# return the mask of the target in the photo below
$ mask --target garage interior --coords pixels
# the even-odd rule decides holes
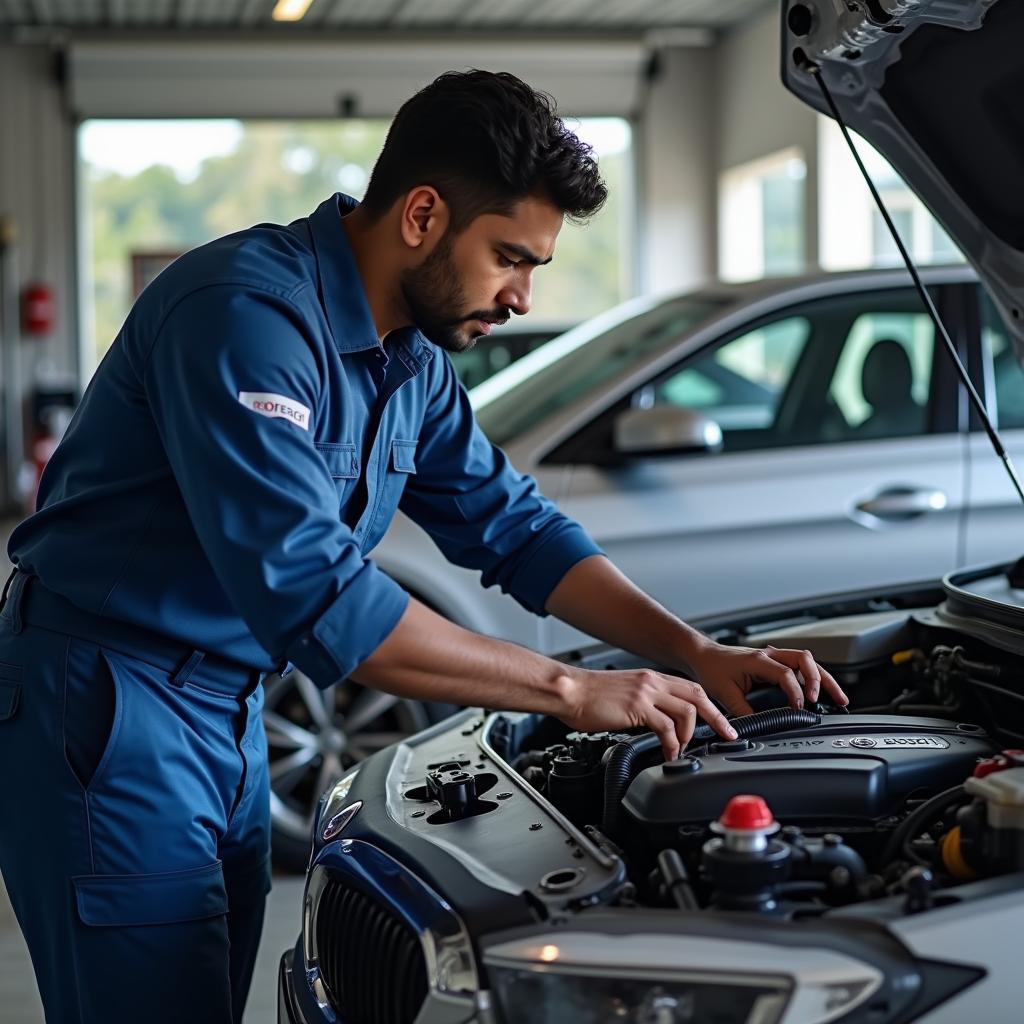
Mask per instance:
[[[6,538],[28,509],[47,451],[85,387],[138,287],[124,252],[104,258],[94,244],[103,194],[93,186],[102,176],[127,178],[168,158],[157,140],[164,124],[187,134],[189,122],[244,123],[257,136],[261,125],[311,124],[327,135],[337,126],[388,120],[403,100],[443,71],[473,67],[510,71],[556,98],[562,116],[614,123],[625,169],[613,243],[617,293],[568,309],[555,289],[538,316],[554,332],[627,299],[664,297],[719,280],[732,281],[894,265],[896,253],[874,237],[866,191],[843,161],[830,125],[784,90],[779,77],[779,4],[765,0],[316,0],[298,22],[275,21],[272,0],[0,0],[0,374],[2,378],[0,537]],[[277,966],[281,951],[295,942],[302,900],[302,875],[276,875],[245,1021],[260,1024],[277,1019]],[[42,1011],[24,943],[5,896],[0,903],[0,1013],[5,1024],[40,1022]],[[950,255],[918,206],[900,205],[917,250],[941,263]],[[140,204],[134,239],[137,274],[147,275],[143,260],[196,243],[144,237],[150,214]],[[219,222],[223,233],[274,217],[225,186],[236,220]],[[793,216],[783,230],[764,213],[764,182],[789,181],[784,206]],[[114,299],[97,285],[99,259],[118,260]],[[120,122],[135,124],[136,142],[102,133]],[[199,171],[176,170],[183,195]],[[32,300],[44,307],[30,326],[25,305]],[[897,182],[886,195],[905,195]],[[7,577],[6,542],[0,568]]]

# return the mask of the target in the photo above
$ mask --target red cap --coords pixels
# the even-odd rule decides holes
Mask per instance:
[[[1024,751],[1017,749],[1011,749],[993,757],[980,760],[973,771],[973,778],[983,778],[990,774],[1011,768],[1019,766]]]
[[[737,795],[730,799],[720,819],[721,826],[731,829],[756,830],[769,828],[775,824],[772,812],[763,798],[755,795]]]

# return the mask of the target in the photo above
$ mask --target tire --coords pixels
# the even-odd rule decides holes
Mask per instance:
[[[456,710],[450,705],[433,705],[398,697],[345,680],[322,691],[303,673],[293,669],[285,678],[274,674],[265,681],[264,727],[267,734],[271,792],[271,841],[274,866],[287,871],[304,872],[310,856],[312,820],[322,793],[353,764],[431,724]]]

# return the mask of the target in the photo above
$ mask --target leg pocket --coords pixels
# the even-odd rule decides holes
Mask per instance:
[[[112,754],[120,728],[123,701],[119,682],[101,649],[94,645],[72,640],[69,649],[65,686],[63,722],[65,753],[69,766],[83,788],[87,791],[98,782]]]
[[[188,870],[140,874],[83,875],[73,877],[73,949],[59,951],[65,987],[71,978],[75,986],[74,1012],[58,1018],[80,1024],[109,1024],[144,1021],[148,1024],[225,1024],[235,1019],[231,1001],[229,935],[227,905],[221,864],[216,861]]]
[[[202,867],[182,871],[148,874],[76,876],[73,880],[79,917],[85,925],[104,927],[171,924],[220,916],[228,913],[228,903],[221,862],[217,861]]]

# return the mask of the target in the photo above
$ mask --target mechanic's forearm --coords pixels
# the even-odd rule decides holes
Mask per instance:
[[[547,611],[571,625],[605,642],[637,654],[665,667],[692,665],[710,641],[698,631],[684,623],[637,587],[605,556],[595,555],[580,561],[569,570],[551,593],[546,604]]]
[[[413,598],[399,622],[381,645],[352,674],[358,682],[405,697],[498,709],[533,711],[564,717],[569,708],[572,685],[572,670],[567,666],[517,645],[480,635],[453,624]]]

